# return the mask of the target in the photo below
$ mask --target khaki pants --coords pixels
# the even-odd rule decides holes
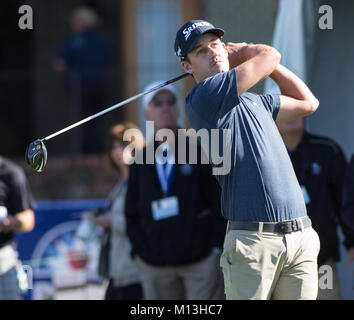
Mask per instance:
[[[139,256],[134,259],[139,270],[143,288],[144,296],[146,300],[208,300],[214,299],[218,300],[224,298],[223,285],[223,280],[222,273],[219,266],[219,262],[220,254],[212,251],[209,256],[198,262],[188,265],[172,267],[166,267],[154,266],[146,263]]]
[[[240,230],[231,230],[227,232],[224,243],[224,249],[220,262],[224,276],[226,300],[238,299],[286,299],[290,300],[299,299],[316,299],[318,288],[317,258],[320,246],[319,238],[314,229],[310,227],[303,230],[283,235],[275,233],[264,232],[260,233],[252,231]]]

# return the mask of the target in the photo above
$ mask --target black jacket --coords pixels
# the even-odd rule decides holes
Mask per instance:
[[[313,227],[319,235],[321,247],[318,259],[319,266],[330,257],[337,261],[339,260],[339,239],[337,233],[338,222],[340,223],[345,237],[345,246],[348,248],[354,246],[354,237],[346,225],[342,222],[340,213],[341,211],[342,189],[347,163],[341,148],[332,140],[327,138],[310,134],[306,132],[303,137],[296,150],[290,153],[290,157],[292,161],[298,180],[301,186],[305,186],[310,200],[307,204],[307,211],[312,221]]]
[[[344,183],[343,190],[342,216],[343,220],[352,230],[352,234],[354,235],[354,155],[352,155],[349,165],[348,165]]]
[[[183,265],[196,262],[207,256],[211,251],[213,247],[222,247],[224,237],[226,229],[226,220],[222,217],[220,207],[220,188],[211,172],[210,164],[176,164],[175,172],[171,187],[170,196],[178,196],[180,213],[176,216],[155,221],[152,216],[151,201],[161,199],[163,195],[156,171],[155,164],[131,164],[125,206],[125,211],[128,236],[132,244],[132,255],[138,254],[147,263],[160,266],[173,265]],[[178,159],[178,150],[176,150],[176,159]]]
[[[22,211],[29,209],[33,209],[34,205],[33,197],[29,185],[22,168],[10,160],[0,156],[0,204],[1,210],[7,209],[7,214],[13,216]],[[14,240],[14,234],[11,232],[0,232],[0,248]]]

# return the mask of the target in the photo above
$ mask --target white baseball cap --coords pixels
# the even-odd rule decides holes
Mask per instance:
[[[176,90],[174,86],[170,84],[169,85],[162,87],[161,88],[157,90],[147,94],[142,97],[142,100],[143,108],[146,109],[155,96],[157,94],[162,91],[168,91],[172,93],[175,97],[177,101],[178,99],[178,95]],[[155,87],[164,83],[164,81],[162,81],[158,80],[160,81],[155,81],[146,86],[143,91],[147,91]]]

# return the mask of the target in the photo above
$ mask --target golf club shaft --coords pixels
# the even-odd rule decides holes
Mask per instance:
[[[96,118],[111,111],[116,109],[137,99],[145,95],[161,88],[167,85],[177,81],[184,78],[190,74],[186,73],[167,81],[151,89],[136,95],[121,102],[101,111],[95,114],[75,123],[46,137],[40,140],[45,141],[47,141],[57,136],[78,126]]]

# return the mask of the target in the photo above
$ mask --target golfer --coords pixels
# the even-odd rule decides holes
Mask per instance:
[[[279,63],[281,56],[279,52],[272,47],[262,44],[230,43],[226,45],[220,41],[225,32],[206,21],[190,20],[177,31],[175,42],[175,53],[181,60],[181,65],[184,70],[192,75],[196,83],[186,99],[186,113],[194,129],[230,129],[231,168],[229,173],[216,176],[222,189],[222,214],[229,221],[220,263],[223,270],[226,295],[227,299],[316,299],[318,287],[317,260],[319,249],[319,240],[306,211],[303,195],[295,174],[285,146],[274,122],[288,121],[311,114],[317,109],[319,103],[305,84],[294,74]],[[281,91],[281,95],[256,95],[246,91],[268,76],[278,84]]]

